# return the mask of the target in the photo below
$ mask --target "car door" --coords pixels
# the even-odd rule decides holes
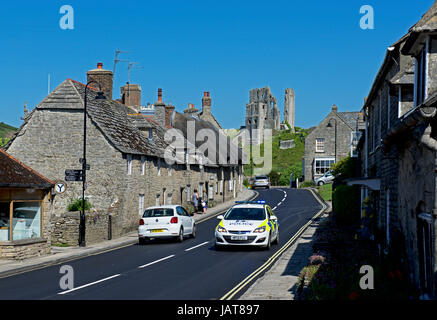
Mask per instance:
[[[183,207],[181,207],[182,211],[183,211],[187,221],[187,231],[192,232],[193,223],[193,219],[189,214],[187,210]]]
[[[278,223],[277,218],[275,219],[277,220],[271,220],[271,217],[276,217],[274,214],[271,208],[268,205],[267,209],[269,217],[269,220],[272,226],[274,226],[272,236],[274,238],[276,238],[278,233]]]
[[[176,209],[177,212],[181,220],[181,223],[184,229],[184,234],[190,233],[191,231],[190,218],[186,213],[182,207],[178,206]]]

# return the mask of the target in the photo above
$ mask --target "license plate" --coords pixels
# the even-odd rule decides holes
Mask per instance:
[[[165,231],[162,229],[154,229],[156,230],[151,230],[152,233],[157,233]]]
[[[231,236],[231,240],[247,240],[247,236]]]

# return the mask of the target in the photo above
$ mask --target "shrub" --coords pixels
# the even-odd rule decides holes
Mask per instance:
[[[249,185],[249,180],[248,179],[244,179],[243,181],[243,185],[247,188],[248,188],[250,184]]]
[[[186,203],[186,205],[184,207],[190,215],[193,215],[195,211],[194,208],[194,206],[190,203]]]
[[[280,185],[280,178],[281,174],[279,172],[272,170],[268,175],[270,182],[270,183],[272,186],[276,186]]]
[[[71,199],[67,207],[67,211],[82,211],[82,208],[83,202],[81,198],[77,198],[79,199]],[[87,200],[85,198],[85,210],[89,210],[92,208],[92,204]]]
[[[334,190],[332,195],[333,201],[333,209],[337,222],[346,224],[350,224],[356,222],[360,217],[360,200],[358,196],[358,187],[356,186],[338,185]]]
[[[315,183],[312,181],[306,181],[302,182],[299,186],[300,188],[304,188],[313,187],[315,186]]]
[[[347,157],[332,165],[331,170],[333,175],[341,177],[342,179],[351,178],[354,176],[354,159],[349,156],[347,156]]]

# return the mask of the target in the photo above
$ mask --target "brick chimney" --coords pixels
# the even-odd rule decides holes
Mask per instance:
[[[332,112],[338,112],[338,107],[334,104],[332,107]]]
[[[208,92],[204,92],[204,95],[202,99],[202,111],[203,115],[207,114],[211,114],[211,100],[210,93]]]
[[[96,69],[90,70],[87,73],[87,82],[91,81],[92,80],[96,81],[100,84],[105,95],[108,100],[112,100],[113,80],[113,75],[112,71],[106,70],[103,69],[103,63],[99,62]],[[89,85],[98,89],[99,86],[97,84],[93,83]]]
[[[160,87],[158,90],[158,101],[156,101],[154,105],[155,107],[155,117],[157,122],[161,124],[160,125],[164,127],[166,123],[166,106],[162,99],[162,90]]]
[[[175,107],[171,105],[166,105],[165,108],[165,126],[171,126],[171,118],[173,113],[175,109]]]
[[[121,91],[122,103],[126,105],[127,106],[141,106],[141,89],[140,85],[136,84],[127,84],[122,87],[121,86]]]

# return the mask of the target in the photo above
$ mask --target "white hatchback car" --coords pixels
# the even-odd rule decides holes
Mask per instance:
[[[279,244],[279,225],[277,217],[273,213],[272,209],[262,201],[247,201],[237,202],[237,204],[230,208],[228,212],[223,216],[216,217],[221,220],[215,231],[215,246],[217,250],[225,246],[242,246],[240,245],[262,247],[269,250],[272,243]]]
[[[174,238],[181,242],[184,240],[184,236],[189,235],[194,238],[196,235],[196,225],[194,219],[189,214],[186,209],[179,205],[166,205],[162,206],[156,206],[148,208],[145,210],[143,215],[139,222],[138,232],[139,242],[141,244],[145,244],[147,239],[156,238]]]

